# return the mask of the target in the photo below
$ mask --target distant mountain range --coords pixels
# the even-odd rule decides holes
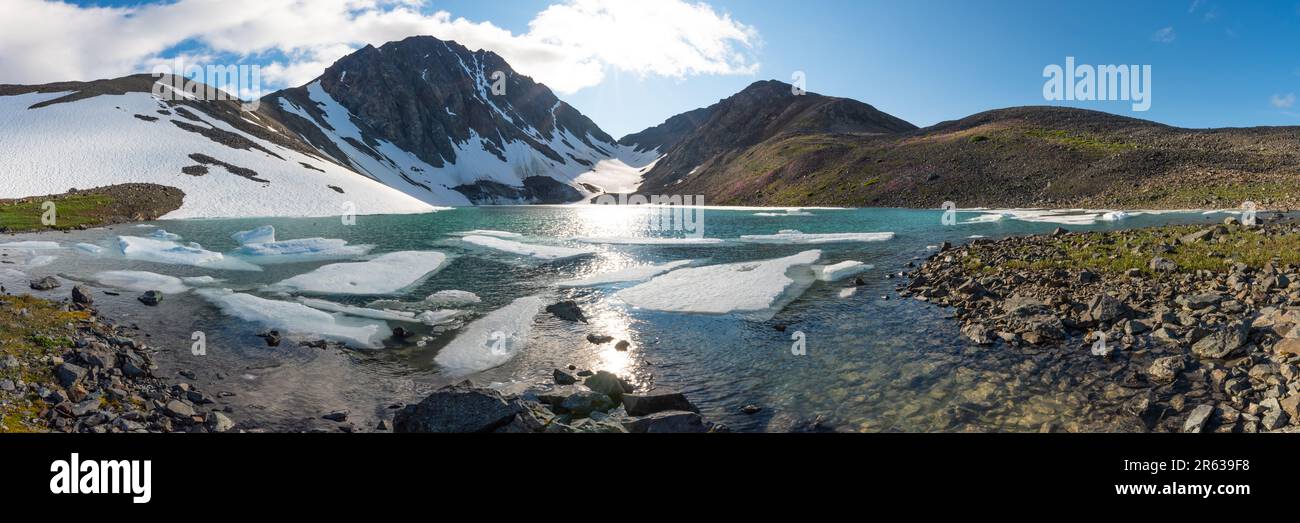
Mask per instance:
[[[1300,128],[1188,130],[1092,111],[1051,107],[1023,107],[991,111],[922,129],[857,100],[796,92],[786,83],[762,80],[713,105],[671,117],[661,124],[616,140],[545,86],[517,73],[497,54],[430,37],[414,37],[377,47],[367,46],[337,61],[310,83],[263,96],[256,111],[241,111],[237,100],[207,101],[192,98],[158,99],[151,75],[30,86],[0,84],[0,198],[30,196],[119,183],[147,182],[176,187],[187,193],[183,206],[168,217],[335,215],[351,206],[359,213],[423,212],[440,205],[579,202],[603,193],[702,194],[709,204],[937,207],[949,199],[962,207],[1015,207],[1176,208],[1236,206],[1250,198],[1265,208],[1300,208]]]

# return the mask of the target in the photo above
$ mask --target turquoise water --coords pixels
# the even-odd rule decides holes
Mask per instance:
[[[209,391],[230,390],[237,418],[275,429],[301,428],[325,411],[347,408],[361,426],[386,416],[389,403],[415,400],[432,388],[463,378],[516,390],[549,383],[552,368],[604,369],[627,375],[643,387],[682,390],[711,418],[743,431],[796,430],[821,417],[822,425],[848,431],[1035,430],[1046,421],[1083,430],[1103,427],[1106,420],[1090,416],[1087,397],[1068,385],[1039,379],[1022,364],[1027,356],[964,345],[944,309],[895,296],[899,278],[887,279],[928,255],[942,242],[962,243],[974,235],[992,237],[1047,232],[1060,225],[1076,231],[1218,221],[1225,215],[1196,213],[1138,214],[1119,221],[1067,225],[1011,219],[964,224],[982,214],[958,212],[956,225],[944,225],[939,210],[857,209],[804,209],[810,215],[758,216],[759,210],[703,210],[703,236],[726,239],[793,229],[805,233],[894,232],[890,241],[812,245],[759,244],[730,241],[710,246],[594,245],[596,255],[546,263],[468,245],[452,233],[475,229],[517,232],[529,243],[578,246],[570,237],[681,235],[653,230],[644,219],[645,210],[610,207],[480,207],[406,216],[361,216],[350,226],[335,218],[158,221],[153,224],[211,251],[230,252],[238,247],[229,234],[267,224],[275,226],[278,239],[322,237],[375,246],[371,255],[403,250],[435,250],[453,257],[441,271],[402,292],[401,299],[416,300],[442,289],[470,290],[482,298],[465,319],[469,322],[524,296],[543,295],[547,302],[574,299],[586,312],[591,324],[564,322],[544,312],[537,316],[523,351],[501,366],[466,376],[452,376],[433,361],[439,350],[462,331],[463,324],[415,329],[417,336],[376,349],[319,350],[288,342],[272,349],[256,336],[265,327],[229,317],[193,293],[168,296],[159,308],[143,307],[130,292],[96,298],[105,315],[150,333],[149,342],[167,351],[163,371],[194,370]],[[853,281],[815,282],[768,319],[634,310],[613,297],[615,291],[635,284],[560,290],[554,282],[636,264],[691,259],[702,265],[777,258],[816,248],[823,252],[821,264],[854,259],[875,266],[862,275],[867,283],[846,299],[839,293]],[[177,276],[211,275],[224,281],[217,285],[273,299],[289,299],[261,287],[339,260],[265,265],[262,272],[229,271],[127,260],[112,253],[118,235],[148,236],[150,229],[127,226],[65,234],[22,235],[9,239],[97,243],[111,252],[97,256],[63,248],[52,263],[37,268],[5,264],[35,277],[52,273],[79,280],[103,270],[133,269]],[[632,343],[627,352],[586,342],[586,333],[605,333]],[[205,334],[208,354],[194,357],[189,350],[195,330]],[[376,296],[320,296],[335,302],[363,306]],[[793,334],[803,334],[806,354],[792,355]],[[742,415],[740,408],[751,403],[763,408],[757,415]],[[17,289],[19,278],[9,275],[6,283]]]

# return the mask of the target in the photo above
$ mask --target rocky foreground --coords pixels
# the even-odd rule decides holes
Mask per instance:
[[[1172,432],[1237,432],[1300,431],[1300,268],[1300,225],[1279,221],[1248,227],[1229,217],[1223,225],[1166,227],[1099,233],[1073,233],[1060,229],[1049,235],[976,240],[960,247],[945,245],[910,276],[901,294],[951,309],[961,325],[962,336],[977,345],[1029,354],[1029,368],[1037,368],[1034,379],[1087,393],[1095,410],[1109,410],[1119,421],[1112,430]]]
[[[224,432],[236,429],[227,409],[186,381],[169,379],[155,375],[157,368],[152,359],[153,348],[136,340],[132,328],[113,324],[97,316],[90,289],[78,285],[71,290],[69,301],[57,303],[28,296],[0,295],[0,432]],[[33,288],[59,286],[57,280],[50,278],[32,282]]]
[[[606,371],[591,372],[580,385],[574,376],[556,369],[556,387],[547,390],[526,392],[517,396],[505,396],[493,389],[475,387],[468,381],[442,388],[417,404],[405,406],[395,414],[393,432],[458,433],[686,433],[727,432],[726,426],[705,421],[696,408],[684,395],[674,392],[635,393],[627,382]]]

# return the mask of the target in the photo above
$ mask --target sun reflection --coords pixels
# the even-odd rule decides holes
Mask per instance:
[[[603,303],[599,313],[589,319],[593,332],[597,332],[613,337],[614,341],[599,345],[593,361],[594,369],[605,370],[630,379],[634,377],[630,374],[640,357],[640,348],[635,339],[634,332],[631,327],[630,320],[625,311],[618,308],[605,307]],[[616,348],[621,341],[625,341],[629,344],[623,351]]]

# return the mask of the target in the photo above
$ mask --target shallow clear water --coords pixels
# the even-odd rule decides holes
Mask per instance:
[[[545,263],[468,245],[451,233],[478,228],[524,233],[523,242],[581,246],[566,239],[582,236],[655,236],[641,208],[585,207],[480,207],[419,215],[358,217],[354,226],[335,218],[158,221],[153,224],[215,252],[231,252],[238,246],[228,235],[270,223],[280,239],[322,237],[375,246],[370,255],[401,250],[436,250],[454,257],[444,269],[403,292],[402,299],[417,300],[437,290],[456,289],[477,293],[484,301],[471,307],[470,321],[523,296],[543,294],[548,302],[575,299],[591,319],[590,325],[562,321],[544,312],[538,315],[524,350],[502,366],[467,376],[449,375],[433,360],[440,348],[456,336],[460,323],[444,329],[418,328],[417,337],[376,350],[319,350],[288,342],[272,349],[256,336],[265,327],[228,317],[194,293],[169,295],[157,309],[138,304],[135,292],[95,296],[104,315],[149,333],[148,342],[167,351],[163,371],[194,370],[208,392],[231,391],[238,419],[272,428],[299,428],[314,425],[322,412],[346,408],[364,429],[385,415],[389,403],[416,400],[430,389],[465,377],[513,390],[550,383],[551,370],[568,366],[626,374],[643,386],[682,390],[711,418],[739,430],[791,430],[819,417],[837,430],[1035,430],[1047,420],[1081,430],[1098,428],[1085,398],[1068,383],[1036,374],[1034,366],[1051,366],[1040,354],[1011,354],[966,345],[943,309],[895,296],[898,279],[886,279],[933,252],[928,246],[967,241],[973,234],[991,237],[1047,232],[1062,224],[1011,219],[964,224],[980,214],[958,213],[958,225],[943,225],[939,210],[859,209],[806,209],[810,215],[758,216],[758,210],[703,210],[703,236],[728,239],[794,228],[805,233],[895,232],[890,241],[812,245],[753,244],[732,241],[705,246],[595,245],[597,255]],[[692,259],[708,264],[783,257],[813,248],[822,250],[821,264],[854,259],[875,266],[864,274],[867,284],[845,299],[838,294],[853,281],[816,282],[768,319],[654,312],[631,309],[610,295],[627,285],[559,290],[552,283],[639,263]],[[0,284],[26,292],[25,278],[2,270],[14,268],[34,277],[55,274],[78,280],[103,270],[132,269],[178,276],[210,275],[225,280],[222,286],[281,300],[259,288],[337,260],[265,265],[262,272],[228,271],[126,260],[115,252],[117,235],[147,236],[152,229],[128,225],[62,234],[19,235],[0,242],[32,239],[97,243],[109,252],[96,256],[68,248],[39,253],[57,256],[48,266],[24,267],[22,251],[11,250],[0,270]],[[1063,225],[1074,231],[1173,223],[1209,223],[1225,215],[1194,213],[1137,214],[1121,221]],[[584,337],[593,331],[632,342],[628,352],[588,343]],[[190,355],[191,334],[199,330],[207,336],[207,355]],[[341,303],[364,305],[375,296],[322,296]],[[805,335],[806,355],[792,355],[793,334]],[[764,407],[754,416],[738,412],[747,403]],[[64,297],[67,287],[44,294]],[[423,348],[412,341],[427,336]]]

